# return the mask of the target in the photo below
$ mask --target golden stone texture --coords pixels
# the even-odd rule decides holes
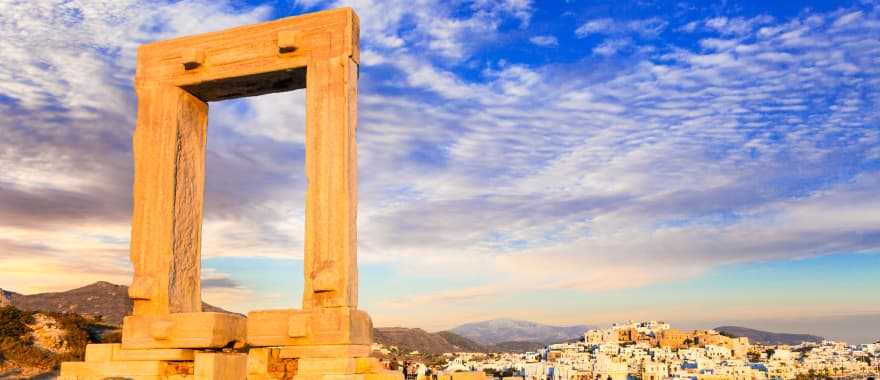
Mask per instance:
[[[357,151],[356,142],[359,21],[353,9],[343,8],[141,45],[138,50],[135,86],[138,97],[137,122],[133,139],[134,175],[131,249],[134,277],[128,293],[133,302],[133,313],[124,319],[122,344],[96,344],[87,346],[86,362],[63,363],[60,377],[67,379],[93,379],[115,377],[138,379],[344,379],[402,380],[402,374],[383,370],[375,359],[369,358],[373,324],[366,313],[357,309]],[[302,309],[258,311],[250,313],[250,320],[236,314],[210,313],[201,311],[200,278],[201,229],[203,216],[208,102],[306,88],[306,176],[305,277]],[[247,341],[252,347],[248,353],[234,352]]]

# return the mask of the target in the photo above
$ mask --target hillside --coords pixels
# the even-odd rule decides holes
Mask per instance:
[[[10,379],[58,376],[56,371],[61,361],[82,360],[86,344],[92,342],[102,342],[100,334],[106,327],[74,314],[22,311],[12,306],[1,306],[0,311],[0,379]]]
[[[508,319],[496,319],[492,320],[466,324],[450,329],[451,332],[470,339],[484,345],[491,345],[504,342],[534,342],[547,345],[580,337],[590,327],[586,325],[564,326],[557,326],[545,325],[533,322]]]
[[[497,320],[464,325],[457,328],[477,335],[489,343],[482,343],[454,331],[444,331],[432,333],[416,328],[376,328],[374,332],[375,342],[390,346],[395,346],[405,353],[416,351],[427,354],[440,354],[446,352],[519,352],[532,351],[551,343],[579,337],[587,327],[583,326],[561,327],[542,325],[525,321]],[[109,325],[120,325],[124,316],[131,312],[131,301],[127,295],[128,287],[101,281],[82,287],[66,291],[25,295],[0,289],[0,305],[11,305],[22,310],[55,313],[73,313],[92,319],[98,319]],[[226,311],[208,304],[203,304],[206,311]]]
[[[389,327],[391,328],[374,328],[374,341],[382,344],[386,346],[396,346],[403,353],[417,351],[421,353],[434,354],[440,354],[446,352],[460,351],[458,347],[448,341],[441,335],[430,333],[418,328]]]
[[[751,343],[771,344],[770,345],[776,344],[795,345],[804,342],[821,342],[824,338],[818,336],[806,334],[776,333],[736,326],[723,326],[713,329],[726,335],[730,335],[736,337],[747,337]]]
[[[489,348],[474,341],[456,334],[449,331],[441,331],[434,334],[443,338],[459,351],[468,352],[485,352],[489,351]]]
[[[131,301],[128,297],[128,286],[118,285],[102,281],[82,287],[62,292],[41,293],[29,295],[24,295],[0,289],[0,306],[4,299],[13,306],[21,310],[54,312],[58,313],[71,312],[94,319],[98,318],[105,323],[116,325],[121,325],[123,317],[131,312],[132,306]],[[204,303],[202,308],[206,311],[229,312],[223,309]]]

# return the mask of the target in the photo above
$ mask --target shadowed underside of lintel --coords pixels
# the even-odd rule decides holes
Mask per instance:
[[[205,102],[216,101],[281,92],[291,91],[306,88],[307,68],[297,68],[257,74],[241,77],[208,81],[181,87]]]

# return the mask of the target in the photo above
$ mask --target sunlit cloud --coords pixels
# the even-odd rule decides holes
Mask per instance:
[[[708,275],[722,267],[851,254],[876,255],[880,248],[880,106],[880,9],[870,5],[821,12],[806,10],[795,16],[737,15],[667,19],[657,16],[583,17],[564,33],[539,28],[539,4],[525,1],[481,1],[461,10],[443,2],[349,2],[297,2],[305,10],[351,4],[360,15],[363,41],[358,133],[360,174],[359,252],[361,263],[387,267],[397,278],[426,273],[434,285],[414,283],[372,304],[377,322],[435,325],[494,315],[481,305],[536,290],[594,295],[673,284]],[[0,68],[0,252],[4,255],[0,286],[25,293],[70,288],[95,279],[127,284],[131,172],[130,141],[136,107],[131,86],[135,47],[143,42],[265,20],[284,10],[228,2],[88,3],[27,2],[0,5],[0,14],[13,15],[0,24]],[[210,260],[264,258],[301,261],[304,224],[304,91],[211,104],[203,256]],[[204,271],[205,300],[237,311],[286,304],[287,293],[257,294],[254,284],[233,271]],[[563,61],[532,62],[502,58],[506,48],[524,45],[540,53],[578,51]],[[767,317],[828,310],[796,305],[783,307]],[[443,312],[401,315],[406,305],[426,305]],[[855,301],[838,307],[857,312],[866,306]],[[618,318],[623,312],[607,311],[606,318]],[[645,312],[673,313],[658,307]]]

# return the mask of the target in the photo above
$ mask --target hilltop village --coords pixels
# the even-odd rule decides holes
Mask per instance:
[[[609,328],[588,330],[581,341],[553,344],[535,352],[519,353],[445,353],[446,364],[434,367],[419,363],[409,365],[413,377],[436,378],[462,371],[481,371],[496,378],[534,380],[570,380],[607,379],[616,380],[639,379],[650,380],[673,379],[728,379],[732,380],[820,378],[871,378],[880,375],[880,343],[853,345],[835,341],[805,342],[795,345],[773,345],[751,344],[747,338],[727,336],[713,330],[680,331],[663,322],[647,321],[614,325]],[[389,348],[376,346],[376,350],[388,352]]]

